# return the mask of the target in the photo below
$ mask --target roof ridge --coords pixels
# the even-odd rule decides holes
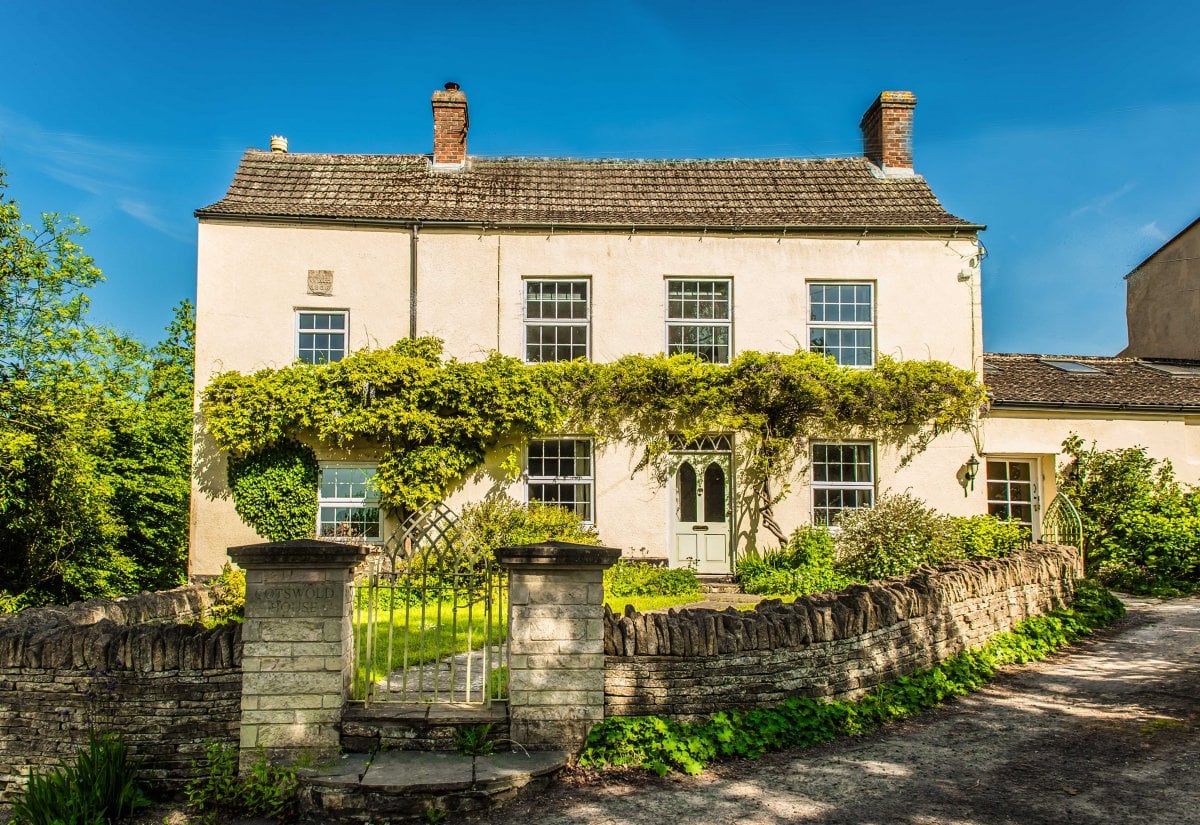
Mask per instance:
[[[868,166],[872,165],[868,159],[860,156],[780,156],[758,157],[735,156],[721,157],[626,157],[581,156],[502,155],[468,154],[468,161],[490,161],[556,163],[605,164],[667,164],[684,163],[707,164],[732,163],[823,163]],[[352,153],[330,152],[276,152],[248,146],[244,151],[246,155],[283,159],[294,158],[300,159],[323,158],[367,158],[432,159],[431,153]],[[923,176],[915,175],[897,179],[909,179]]]

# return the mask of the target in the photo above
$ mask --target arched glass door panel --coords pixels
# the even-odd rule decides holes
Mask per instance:
[[[726,518],[726,478],[724,468],[718,463],[714,461],[707,466],[704,475],[703,493],[704,505],[704,522],[724,522]]]
[[[678,519],[680,523],[692,523],[697,521],[698,509],[698,500],[697,477],[695,470],[690,462],[684,462],[679,466],[676,477],[677,491],[676,499],[678,511]]]

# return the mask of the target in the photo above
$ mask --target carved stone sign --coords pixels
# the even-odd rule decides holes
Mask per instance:
[[[269,617],[292,618],[323,615],[332,611],[340,611],[340,600],[336,602],[339,590],[331,583],[310,584],[304,583],[294,584],[272,584],[263,587],[257,594],[262,615]]]

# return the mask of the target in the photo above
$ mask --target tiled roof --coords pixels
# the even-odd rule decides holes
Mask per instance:
[[[1194,368],[1200,373],[1200,361],[1152,360],[1118,357],[989,354],[984,355],[984,382],[991,394],[993,407],[1163,408],[1174,409],[1185,407],[1200,409],[1200,375],[1169,374],[1162,369]],[[1074,362],[1101,372],[1081,374],[1066,372],[1046,362],[1054,360]]]
[[[892,227],[975,227],[946,212],[922,177],[878,177],[866,159],[682,160],[585,160],[517,158],[471,158],[465,171],[432,172],[427,155],[344,155],[275,153],[247,150],[224,199],[197,211],[198,216],[263,216],[332,219],[469,222],[489,224],[730,227],[811,226]]]

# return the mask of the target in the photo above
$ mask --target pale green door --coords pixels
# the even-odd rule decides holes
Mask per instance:
[[[671,539],[671,567],[689,567],[704,574],[728,574],[730,570],[730,475],[730,455],[718,453],[707,454],[693,453],[677,455],[673,477],[673,497]]]

